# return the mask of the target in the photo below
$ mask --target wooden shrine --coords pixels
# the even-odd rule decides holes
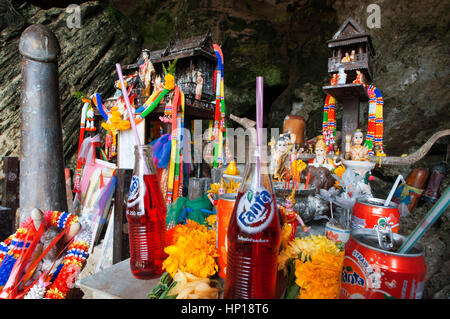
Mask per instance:
[[[149,52],[151,61],[155,69],[155,74],[152,79],[153,83],[158,76],[162,80],[164,77],[163,64],[167,69],[168,63],[177,59],[175,78],[176,85],[182,90],[185,95],[186,103],[185,115],[187,119],[213,119],[215,110],[215,92],[213,91],[214,71],[217,64],[217,59],[212,46],[213,40],[209,32],[205,34],[185,39],[170,41],[165,49],[158,50]],[[163,101],[150,115],[150,119],[164,112]],[[202,87],[200,98],[196,97],[197,82],[201,79],[198,78],[201,77]],[[149,96],[139,96],[139,89],[137,89],[137,102],[140,104],[144,103]],[[123,67],[124,70],[135,70],[139,68],[139,63],[128,65]],[[165,102],[169,102],[169,96],[167,96]]]
[[[135,94],[134,102],[137,109],[147,101],[149,95],[142,95],[144,85],[137,74],[146,54],[149,58],[155,70],[151,79],[152,91],[158,81],[164,81],[164,68],[168,68],[168,63],[177,59],[175,77],[176,84],[185,95],[185,127],[189,128],[191,121],[196,119],[213,120],[215,113],[215,93],[213,89],[214,73],[217,63],[217,59],[213,47],[213,40],[209,32],[205,34],[185,39],[170,41],[166,48],[154,51],[144,50],[136,63],[123,66],[124,74],[136,73],[133,89],[130,94]],[[167,94],[157,107],[137,127],[142,141],[149,141],[154,123],[159,123],[166,133],[171,131],[171,123],[161,123],[159,119],[164,113],[165,107],[171,100],[173,94]],[[118,159],[119,168],[131,169],[134,164],[134,157],[127,154],[134,154],[134,138],[130,129],[119,134]],[[199,81],[201,85],[200,94],[198,85]]]
[[[371,65],[371,61],[375,53],[370,37],[353,19],[348,18],[328,43],[328,47],[332,50],[332,56],[328,61],[328,72],[334,77],[339,73],[340,77],[345,79],[331,85],[323,87],[324,92],[334,97],[342,107],[343,111],[342,124],[342,134],[343,138],[348,134],[352,134],[359,126],[360,102],[365,102],[369,100],[367,89],[364,83],[366,81],[371,81],[373,75]],[[341,149],[342,155],[345,151],[345,143],[341,143]],[[358,74],[366,80],[356,81]]]

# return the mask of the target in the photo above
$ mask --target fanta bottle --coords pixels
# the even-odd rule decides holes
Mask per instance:
[[[261,298],[267,299],[275,298],[277,270],[277,260],[280,244],[281,231],[277,207],[267,163],[261,163],[261,168],[257,168],[257,164],[251,163],[246,166],[246,171],[238,193],[229,224],[227,237],[228,249],[226,281],[224,298],[240,299]]]
[[[164,251],[166,244],[166,207],[161,192],[152,158],[152,153],[151,146],[146,145],[135,147],[135,165],[130,187],[126,213],[129,227],[130,265],[131,271],[134,276],[139,279],[150,279],[160,276],[163,272],[162,267],[163,261],[167,257]]]

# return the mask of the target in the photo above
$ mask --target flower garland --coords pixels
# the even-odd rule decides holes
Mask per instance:
[[[327,146],[331,145],[335,143],[336,127],[336,117],[335,119],[336,102],[334,97],[328,94],[325,101],[324,107],[322,127],[322,134],[325,138],[325,142]]]
[[[215,274],[218,270],[218,266],[215,259],[218,255],[216,247],[216,232],[213,230],[208,230],[207,227],[191,220],[187,220],[186,225],[175,225],[173,239],[174,244],[165,248],[165,252],[169,255],[163,263],[163,269],[167,270],[172,277],[180,270],[202,278],[206,278]]]
[[[371,85],[367,87],[367,91],[369,98],[368,124],[368,128],[367,132],[365,145],[369,148],[369,155],[376,155],[374,151],[376,145],[378,149],[379,156],[383,156],[384,153],[383,148],[383,103],[384,105],[383,97],[379,89]]]
[[[82,230],[75,237],[74,242],[70,245],[66,254],[61,264],[53,274],[52,279],[53,283],[47,291],[45,295],[46,298],[65,298],[73,283],[76,277],[83,267],[88,255],[90,236],[89,225],[87,221],[83,221]],[[7,238],[4,242],[0,243],[0,288],[4,287],[10,276],[13,268],[19,256],[23,254],[30,244],[36,231],[32,217],[30,215],[20,226],[15,233]],[[54,211],[46,211],[43,215],[45,228],[53,227],[57,227],[63,230],[69,230],[74,223],[80,222],[79,218],[75,215],[66,212]],[[40,278],[30,289],[25,296],[28,299],[43,297],[47,284]]]
[[[73,286],[74,282],[84,265],[88,256],[89,242],[84,240],[76,240],[70,245],[66,255],[55,273],[56,273],[56,277],[46,293],[44,298],[53,299],[65,299],[68,293]]]
[[[32,241],[35,230],[32,218],[30,216],[22,222],[20,226],[15,233],[9,236],[5,241],[0,244],[0,291],[7,282],[11,274],[11,272],[17,260],[25,251],[30,245]]]
[[[79,221],[82,227],[80,232],[75,237],[73,241],[69,246],[66,254],[62,261],[53,274],[52,279],[53,282],[48,289],[45,295],[45,298],[52,299],[65,299],[68,293],[72,287],[78,275],[84,266],[87,260],[91,233],[88,221],[84,219],[80,219]],[[62,216],[59,220],[63,220]]]

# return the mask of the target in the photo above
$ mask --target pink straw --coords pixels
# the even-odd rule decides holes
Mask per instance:
[[[116,63],[116,69],[119,79],[121,86],[122,93],[126,104],[126,107],[130,123],[133,130],[134,135],[136,143],[136,145],[141,145],[140,139],[138,133],[135,122],[133,114],[131,109],[131,105],[129,99],[125,86],[125,84],[123,78],[121,66],[119,63]]]
[[[141,143],[137,129],[133,114],[131,109],[132,109],[131,105],[125,85],[123,77],[122,70],[120,63],[116,63],[116,69],[119,79],[121,87],[123,97],[124,97],[125,102],[129,120],[134,134],[136,145],[141,146]],[[144,164],[144,168],[145,174],[149,174],[150,171],[148,166],[144,158],[143,154],[139,151],[142,161],[140,161]]]
[[[263,114],[263,96],[264,92],[263,87],[264,79],[261,75],[256,78],[256,130],[257,128],[256,135],[256,163],[257,185],[261,187],[261,148],[262,136]]]

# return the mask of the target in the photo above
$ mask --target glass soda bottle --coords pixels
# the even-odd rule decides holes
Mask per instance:
[[[126,212],[129,228],[130,264],[131,271],[134,276],[139,279],[149,279],[157,277],[163,273],[162,266],[163,262],[167,256],[164,251],[166,244],[166,207],[162,195],[153,162],[151,145],[137,145],[135,148],[135,164],[130,186]]]
[[[236,200],[230,220],[228,230],[228,246],[227,269],[224,298],[237,299],[271,299],[276,297],[277,260],[280,244],[281,231],[275,196],[273,190],[272,182],[267,163],[261,163],[260,175],[258,173],[257,164],[252,161],[247,166]]]

